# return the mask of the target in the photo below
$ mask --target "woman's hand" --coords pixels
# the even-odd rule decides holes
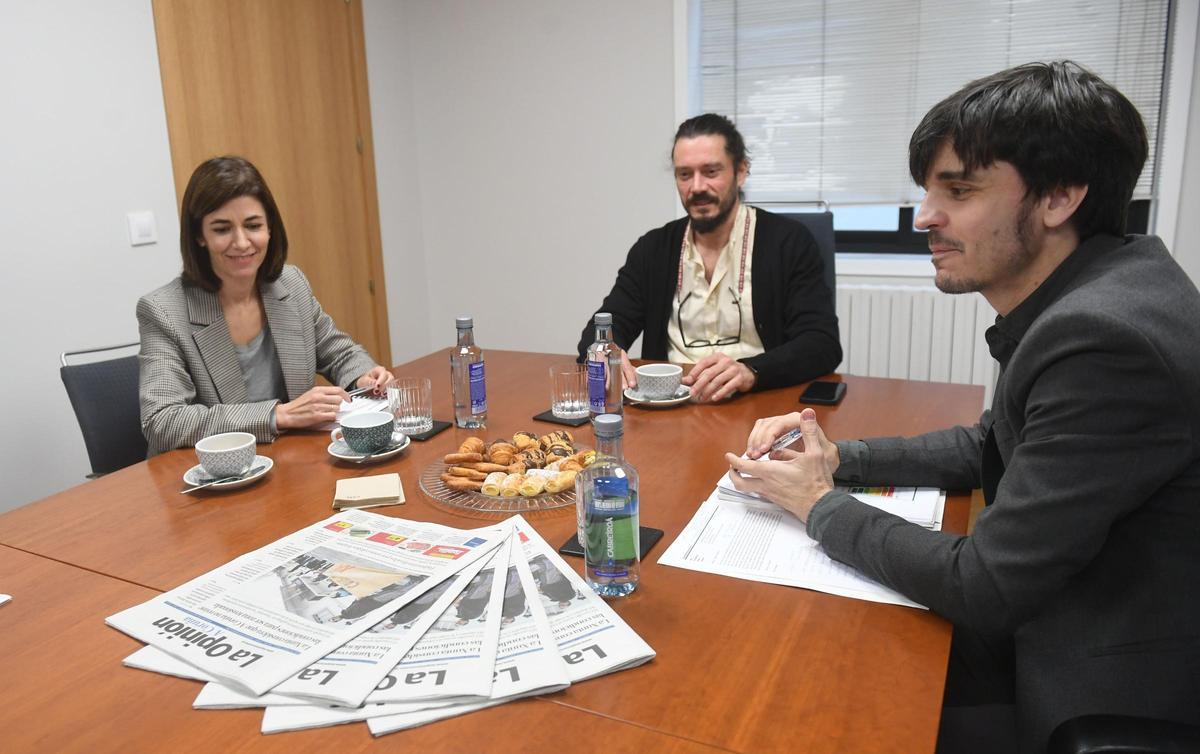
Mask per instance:
[[[335,421],[341,402],[351,400],[346,391],[337,386],[315,386],[291,402],[278,404],[275,409],[276,428],[280,430],[304,428]]]
[[[376,366],[356,380],[356,387],[370,387],[375,394],[383,394],[386,384],[395,378],[393,374],[385,368],[381,366]]]

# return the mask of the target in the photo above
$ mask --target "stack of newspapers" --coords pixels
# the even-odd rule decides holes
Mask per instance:
[[[639,665],[654,657],[654,651],[600,599],[520,516],[489,528],[462,530],[353,510],[342,512],[241,557],[156,598],[107,618],[107,624],[148,644],[123,661],[130,667],[206,682],[192,706],[203,709],[264,708],[262,732],[271,733],[365,720],[372,734],[381,735],[533,695],[556,691],[582,680]]]

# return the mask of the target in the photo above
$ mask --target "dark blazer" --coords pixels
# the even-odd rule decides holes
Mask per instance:
[[[184,283],[178,278],[138,300],[137,308],[141,345],[139,356],[141,420],[149,457],[176,447],[189,446],[211,434],[228,431],[245,431],[254,434],[260,442],[273,442],[271,415],[278,400],[247,403],[247,391],[238,358],[216,294]],[[262,299],[290,401],[312,388],[316,372],[336,385],[348,386],[375,366],[373,359],[345,333],[339,331],[313,295],[310,284],[298,268],[287,264],[278,280],[261,286]]]
[[[890,438],[838,444],[844,459],[837,476],[851,481],[983,488],[987,504],[969,537],[928,531],[835,492],[822,497],[810,516],[809,531],[830,554],[970,630],[1013,640],[1017,715],[1022,750],[1041,752],[1057,724],[1085,713],[1119,713],[1200,723],[1200,293],[1156,238],[1096,236],[1083,243],[1034,293],[987,332],[988,345],[1002,367],[991,409],[974,428],[959,427],[909,439]]]
[[[809,231],[799,223],[757,208],[751,269],[753,322],[766,351],[762,354],[741,360],[757,372],[756,390],[793,385],[828,373],[836,369],[842,358],[837,319],[831,294],[823,280],[823,264],[819,250]],[[642,335],[642,358],[661,361],[667,358],[667,334],[669,318],[673,316],[680,250],[687,224],[686,216],[646,233],[632,247],[612,289],[598,311],[612,313],[614,341],[624,350]],[[595,329],[589,319],[577,348],[581,359],[594,339]]]

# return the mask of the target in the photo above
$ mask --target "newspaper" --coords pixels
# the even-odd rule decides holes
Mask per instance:
[[[524,610],[502,629],[491,696],[488,702],[463,702],[438,710],[393,711],[386,716],[371,716],[367,722],[373,735],[382,735],[524,697],[561,690],[571,684],[566,664],[560,658],[538,588],[526,557],[526,550],[519,541],[513,545],[510,563],[510,576],[515,569],[519,579],[520,599]],[[519,537],[527,541],[529,536],[518,533],[524,521],[518,516],[513,519]]]
[[[567,687],[570,682],[563,662],[556,651],[548,621],[539,600],[529,598],[537,593],[532,575],[519,547],[513,546],[505,579],[505,592],[494,667],[487,670],[492,676],[490,699],[496,703],[533,694],[553,692]],[[398,715],[401,727],[409,727],[412,713],[437,708],[418,702],[396,703],[367,704],[359,710],[328,708],[268,708],[264,714],[262,729],[264,733],[331,725],[355,720]],[[439,718],[477,708],[478,697],[459,697],[455,699],[434,700],[444,705],[445,714],[438,712]]]
[[[362,704],[368,695],[384,680],[388,673],[415,645],[439,616],[489,562],[488,558],[482,558],[466,567],[453,579],[447,579],[389,615],[362,634],[273,689],[273,693],[353,707]]]
[[[789,512],[768,501],[749,499],[738,501],[723,499],[717,488],[699,508],[683,531],[659,558],[658,564],[758,581],[800,587],[863,600],[924,608],[901,594],[872,580],[850,566],[832,560],[807,533],[804,524]]]
[[[213,681],[211,676],[182,661],[177,659],[157,648],[149,646],[144,646],[122,660],[122,664],[128,667],[191,680],[206,681]]]
[[[655,657],[655,651],[615,613],[524,519],[518,516],[513,519],[525,558],[530,567],[539,597],[549,618],[554,640],[567,669],[570,680],[575,682],[643,664]]]
[[[364,511],[343,511],[198,577],[171,591],[106,619],[106,623],[207,673],[221,683],[259,696],[339,647],[499,545],[508,533],[503,527],[467,531],[382,516]]]

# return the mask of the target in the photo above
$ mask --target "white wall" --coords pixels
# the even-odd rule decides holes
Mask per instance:
[[[0,510],[5,510],[80,483],[90,470],[79,429],[57,372],[60,351],[138,340],[134,310],[137,297],[179,273],[178,225],[150,0],[54,0],[34,3],[4,3],[0,11],[0,161],[0,237],[3,241],[3,272],[0,276],[0,352],[5,355],[0,377],[6,431],[0,434]],[[132,248],[128,241],[125,212],[148,209],[156,214],[160,243]]]
[[[405,3],[391,0],[365,0],[363,10],[370,101],[382,243],[383,248],[392,360],[396,363],[406,362],[434,350],[429,334],[429,307],[430,295],[422,229],[421,201],[417,162],[420,146],[417,142],[411,76],[408,14]]]
[[[673,25],[671,1],[508,0],[498,3],[453,0],[431,3],[418,1],[405,3],[407,35],[392,42],[409,48],[415,134],[412,142],[420,192],[421,226],[429,290],[428,334],[433,349],[454,344],[454,316],[473,314],[480,346],[573,354],[581,329],[607,292],[628,249],[640,234],[675,217],[677,201],[669,168],[669,151],[674,130]],[[403,74],[371,69],[372,95],[378,80]],[[376,118],[374,131],[377,142],[386,127]],[[399,207],[382,205],[384,215]]]

